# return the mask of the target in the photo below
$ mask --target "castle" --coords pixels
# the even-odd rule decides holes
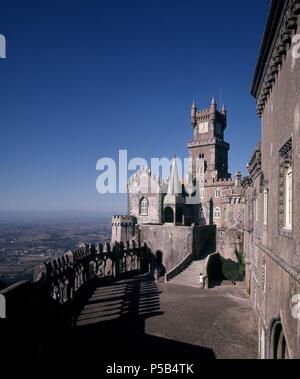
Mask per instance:
[[[224,105],[219,112],[214,98],[208,109],[198,111],[194,102],[191,111],[191,122],[194,138],[188,145],[190,162],[187,179],[180,181],[175,157],[172,164],[170,176],[166,184],[147,169],[142,169],[131,178],[128,184],[128,216],[114,216],[112,220],[112,244],[85,245],[52,262],[45,263],[46,272],[42,272],[34,283],[20,282],[1,291],[2,315],[10,320],[9,337],[7,341],[8,351],[36,358],[44,344],[44,353],[48,359],[51,348],[55,346],[52,360],[57,358],[57,348],[61,348],[63,354],[69,353],[62,341],[67,335],[82,299],[99,279],[105,286],[109,283],[136,275],[149,273],[153,265],[153,257],[158,257],[166,272],[166,281],[174,280],[195,263],[193,274],[206,273],[210,258],[217,253],[234,261],[237,252],[243,250],[246,266],[245,287],[250,296],[257,327],[259,359],[300,359],[300,233],[297,227],[300,223],[300,198],[297,194],[297,189],[300,184],[300,101],[300,59],[294,48],[300,34],[300,0],[272,0],[251,91],[257,102],[257,111],[262,120],[262,139],[257,145],[248,165],[249,176],[244,179],[238,171],[232,179],[228,169],[228,153],[231,146],[223,140],[227,124],[227,112]],[[121,282],[122,287],[114,287],[111,299],[104,286],[104,297],[120,303],[128,323],[128,300],[132,290],[132,281],[128,285]],[[152,282],[137,285],[139,291],[144,292],[153,305],[157,302],[153,295]],[[88,306],[99,308],[100,289],[96,294],[97,301]],[[139,303],[133,295],[134,304],[144,311],[145,303]],[[103,311],[106,317],[114,306],[111,302],[108,310]],[[198,327],[188,321],[190,327],[193,331]],[[79,336],[70,339],[72,345]],[[141,325],[134,325],[134,329],[139,329]],[[11,338],[13,331],[17,337]],[[114,328],[113,332],[122,330]]]
[[[233,180],[228,172],[228,158],[229,146],[224,140],[224,132],[227,126],[227,114],[224,105],[219,113],[214,99],[209,109],[198,111],[194,102],[191,111],[191,122],[194,133],[193,142],[189,143],[190,166],[187,191],[173,191],[180,186],[175,159],[165,195],[161,182],[157,181],[158,194],[150,197],[141,191],[131,192],[137,185],[141,176],[156,181],[148,171],[143,170],[133,178],[128,187],[129,210],[132,229],[137,231],[138,238],[147,243],[153,251],[161,250],[168,280],[177,275],[197,259],[204,263],[198,267],[203,271],[207,268],[208,258],[211,253],[218,252],[225,257],[234,259],[234,251],[243,250],[246,266],[246,287],[251,299],[258,330],[259,358],[264,359],[287,359],[300,357],[300,311],[300,266],[299,243],[300,205],[297,189],[300,182],[299,170],[300,90],[299,86],[300,74],[299,42],[300,28],[300,0],[272,0],[264,35],[255,71],[251,92],[257,102],[257,113],[262,119],[262,139],[257,145],[248,165],[249,176],[243,179],[238,171]],[[188,191],[190,182],[197,187],[200,200],[197,205],[188,203],[194,188]],[[113,219],[121,235],[125,226]],[[209,240],[215,238],[216,245],[209,246]]]
[[[210,229],[210,235],[216,242],[216,247],[208,253],[220,252],[225,258],[236,259],[235,252],[238,244],[242,244],[243,238],[243,225],[245,201],[241,173],[237,172],[233,180],[228,170],[228,153],[231,146],[223,139],[227,125],[227,112],[225,106],[219,112],[215,98],[208,109],[198,110],[194,101],[191,110],[191,124],[193,132],[193,141],[188,143],[189,159],[188,174],[186,180],[180,180],[178,171],[176,158],[173,159],[170,176],[167,183],[156,177],[149,169],[142,169],[131,178],[128,184],[128,206],[129,214],[125,216],[114,216],[112,220],[112,243],[134,239],[138,239],[149,246],[153,252],[162,252],[163,262],[167,272],[171,271],[187,257],[192,255],[196,259],[207,255],[203,245],[204,235]]]

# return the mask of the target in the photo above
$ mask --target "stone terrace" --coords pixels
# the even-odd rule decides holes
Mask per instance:
[[[169,284],[156,284],[148,274],[133,279],[121,281],[96,289],[82,310],[77,320],[77,324],[72,335],[71,351],[85,347],[86,358],[115,359],[160,359],[172,361],[192,361],[196,359],[248,359],[257,358],[257,342],[256,329],[249,302],[244,289],[228,286],[205,290]]]

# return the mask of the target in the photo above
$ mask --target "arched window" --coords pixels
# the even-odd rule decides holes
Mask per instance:
[[[166,209],[165,207],[164,214],[164,222],[167,223],[173,223],[174,221],[174,212],[172,208],[171,207],[167,207]]]
[[[287,346],[284,332],[282,328],[282,325],[280,321],[275,321],[273,324],[271,332],[270,354],[270,358],[272,359],[279,360],[289,359],[289,352]]]
[[[215,208],[214,213],[214,218],[216,219],[220,219],[221,217],[221,213],[220,208],[216,207],[218,208]]]
[[[143,198],[140,203],[140,215],[142,215],[147,216],[148,214],[148,200],[145,198]]]

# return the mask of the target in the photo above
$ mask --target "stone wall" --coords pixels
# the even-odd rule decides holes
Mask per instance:
[[[217,233],[217,252],[226,259],[230,259],[237,262],[237,257],[236,252],[237,252],[241,253],[243,249],[242,250],[243,242],[243,232],[236,229],[227,229],[223,230],[218,230]]]
[[[270,326],[274,318],[280,318],[288,346],[290,357],[300,358],[300,320],[291,318],[291,309],[287,302],[291,304],[292,298],[300,293],[299,282],[287,274],[285,267],[300,269],[300,231],[298,226],[300,222],[300,197],[297,193],[300,183],[300,131],[300,59],[294,59],[289,50],[262,116],[262,170],[264,174],[264,181],[265,187],[268,191],[268,225],[263,225],[261,243],[264,249],[258,249],[258,255],[262,257],[261,261],[265,262],[266,292],[260,291],[258,302],[262,310],[261,328],[266,329],[266,335],[270,334]],[[286,231],[280,227],[280,156],[279,151],[287,142],[293,135],[293,185],[294,189],[293,202],[293,231]],[[270,253],[270,257],[278,257],[285,263],[280,265],[267,255],[266,251]],[[260,208],[260,220],[262,220],[263,200],[261,193]],[[300,26],[296,32],[300,35]],[[261,265],[260,272],[264,269]]]
[[[159,179],[158,179],[147,170],[142,168],[137,174],[133,176],[129,182],[128,187],[128,211],[130,216],[136,217],[139,224],[157,224],[161,223],[162,219],[162,207],[163,201],[162,184]],[[148,210],[147,214],[141,214],[140,205],[143,198],[147,199],[148,205]]]
[[[300,319],[292,316],[293,300],[300,292],[300,231],[298,226],[300,222],[300,197],[297,192],[300,184],[300,59],[293,56],[292,49],[295,45],[292,41],[293,34],[300,34],[300,9],[299,2],[295,0],[273,0],[257,66],[252,91],[257,100],[257,109],[262,118],[261,168],[262,172],[259,184],[256,178],[250,171],[252,182],[252,213],[254,217],[253,229],[247,227],[245,244],[248,263],[246,268],[252,270],[247,277],[250,282],[252,300],[258,317],[260,358],[300,358]],[[292,167],[293,182],[292,189],[292,225],[285,225],[284,218],[286,190],[284,183],[284,170],[286,162]]]
[[[193,254],[195,258],[205,258],[207,254],[206,246],[210,252],[214,252],[214,247],[215,226],[199,227],[192,227],[176,226],[169,224],[163,225],[140,225],[140,237],[142,242],[147,244],[147,245],[153,254],[160,252],[162,253],[163,262],[162,262],[167,272],[171,271],[189,255]],[[211,243],[207,245],[209,241]]]

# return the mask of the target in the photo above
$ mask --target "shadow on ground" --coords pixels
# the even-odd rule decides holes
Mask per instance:
[[[80,351],[81,358],[94,359],[109,361],[132,360],[152,360],[159,359],[165,362],[192,361],[203,359],[214,359],[215,355],[211,349],[192,345],[159,337],[159,330],[156,331],[156,336],[146,335],[145,330],[145,320],[152,317],[158,317],[163,314],[160,309],[160,294],[156,284],[150,276],[146,275],[134,279],[99,287],[94,292],[82,310],[79,316],[71,338],[71,344],[68,350],[76,355]]]

